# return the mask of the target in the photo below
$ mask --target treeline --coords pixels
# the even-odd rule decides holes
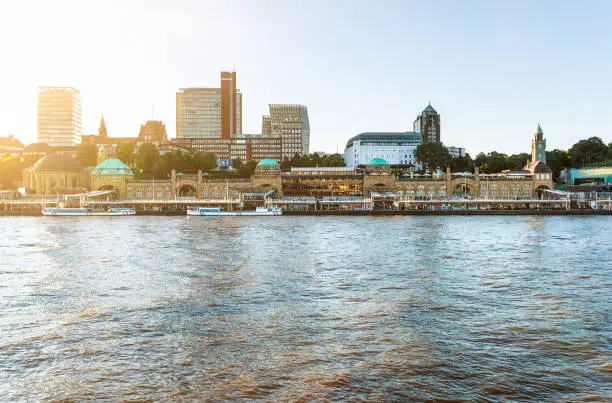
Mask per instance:
[[[496,173],[505,170],[521,170],[531,158],[531,153],[522,153],[509,155],[494,151],[486,154],[481,152],[474,159],[468,154],[462,157],[453,158],[442,143],[428,143],[417,147],[416,157],[430,169],[434,167],[444,168],[450,165],[452,172],[463,171],[473,172],[476,166],[481,173]],[[612,143],[605,144],[600,137],[591,137],[576,143],[568,150],[555,149],[546,153],[547,163],[553,171],[555,179],[564,168],[581,168],[587,166],[612,165]]]
[[[344,167],[345,165],[343,155],[339,154],[330,154],[320,155],[317,153],[306,155],[295,154],[291,159],[285,157],[280,164],[281,170],[288,170],[292,167]]]

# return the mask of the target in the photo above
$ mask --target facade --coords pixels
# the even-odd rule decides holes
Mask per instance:
[[[80,93],[76,88],[70,87],[57,87],[39,86],[37,113],[38,123],[37,121],[38,142],[47,144],[53,146],[74,146],[81,143],[82,126],[81,119],[81,104]]]
[[[90,185],[90,174],[89,169],[82,166],[74,157],[72,153],[64,152],[49,154],[45,156],[38,161],[31,167],[23,171],[23,185],[28,193],[43,194],[49,195],[56,194],[71,194],[89,191]]]
[[[420,134],[415,132],[366,132],[353,137],[347,143],[344,153],[344,158],[346,166],[352,168],[361,165],[365,165],[374,158],[381,158],[386,160],[391,165],[410,165],[419,168],[420,166],[416,159],[416,147],[422,143],[422,138]]]
[[[575,168],[565,169],[561,172],[560,178],[568,185],[580,185],[584,184],[595,185],[612,185],[612,167],[598,167],[596,168],[585,168],[579,169]]]
[[[542,161],[546,165],[546,141],[543,136],[543,132],[539,124],[538,125],[537,130],[532,140],[531,146],[532,162],[537,160]]]
[[[114,190],[117,194],[116,196],[121,199],[128,198],[128,182],[133,182],[134,178],[134,174],[130,168],[120,160],[115,158],[110,158],[103,161],[91,171],[91,189],[95,191],[110,190]]]
[[[423,143],[435,142],[438,143],[441,141],[440,131],[440,116],[434,108],[429,104],[416,119],[413,124],[414,128],[414,132],[420,133],[422,135]]]
[[[154,120],[150,120],[143,125],[141,125],[137,141],[138,146],[143,143],[152,143],[158,148],[163,144],[168,143],[168,139],[165,124],[161,121]]]
[[[300,168],[292,167],[290,172],[282,174],[282,195],[289,198],[294,197],[328,198],[337,197],[363,197],[363,184],[364,174],[353,168],[339,167],[328,167]]]
[[[281,138],[282,145],[281,154],[281,158],[292,158],[295,154],[302,155],[309,153],[310,145],[310,128],[307,107],[303,105],[291,104],[269,104],[270,115],[262,117],[262,134],[269,133],[271,137],[277,137]]]
[[[170,140],[172,144],[190,148],[204,153],[209,152],[215,153],[218,161],[218,165],[225,166],[231,165],[231,161],[235,159],[239,159],[244,163],[253,160],[261,160],[266,158],[270,158],[279,161],[281,160],[281,151],[282,139],[279,137],[274,137],[259,135],[250,135],[246,134],[228,139],[217,138],[213,139],[178,138]]]
[[[221,88],[181,88],[176,95],[176,138],[222,138],[226,139],[242,133],[242,95],[236,87],[236,72],[221,72]]]
[[[451,157],[454,158],[464,157],[466,156],[466,152],[465,148],[458,147],[452,146],[447,147],[447,148]]]

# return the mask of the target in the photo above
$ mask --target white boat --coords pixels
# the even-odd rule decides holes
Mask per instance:
[[[111,208],[107,211],[102,211],[85,208],[67,208],[60,207],[56,208],[43,208],[41,211],[42,215],[47,216],[125,216],[136,215],[136,210],[129,208]]]
[[[282,216],[282,209],[278,208],[273,208],[257,207],[255,211],[224,211],[220,208],[214,207],[190,207],[187,211],[188,216]]]

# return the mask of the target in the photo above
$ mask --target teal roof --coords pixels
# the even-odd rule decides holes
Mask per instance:
[[[388,165],[388,163],[385,159],[379,158],[374,158],[369,161],[368,165]]]
[[[422,111],[425,112],[430,112],[437,113],[437,111],[432,107],[430,103],[429,103],[427,107]]]
[[[538,124],[537,133],[539,134],[543,134],[543,132],[541,128],[539,122]]]
[[[269,158],[265,158],[258,163],[257,166],[277,166],[280,164],[273,159]]]
[[[133,175],[132,170],[124,163],[120,160],[115,158],[111,158],[104,161],[94,168],[91,175]]]

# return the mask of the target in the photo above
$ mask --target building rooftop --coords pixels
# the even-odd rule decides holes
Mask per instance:
[[[388,163],[385,159],[379,158],[374,158],[369,161],[368,165],[388,165]]]
[[[420,144],[422,141],[422,134],[415,132],[364,132],[352,137],[347,143],[346,148],[350,148],[355,141],[359,141],[363,144],[385,144],[394,143],[399,144],[403,143],[408,144]]]
[[[133,175],[132,170],[124,163],[120,160],[116,158],[111,158],[104,161],[94,168],[91,175]]]
[[[430,103],[429,103],[427,107],[423,110],[423,113],[431,112],[433,113],[437,113],[437,111],[432,107]]]
[[[40,159],[32,166],[31,170],[41,172],[79,172],[83,170],[83,167],[80,162],[75,159],[70,153],[62,152],[49,154]]]
[[[279,165],[278,162],[273,159],[269,158],[265,158],[258,163],[257,166],[277,166]]]

